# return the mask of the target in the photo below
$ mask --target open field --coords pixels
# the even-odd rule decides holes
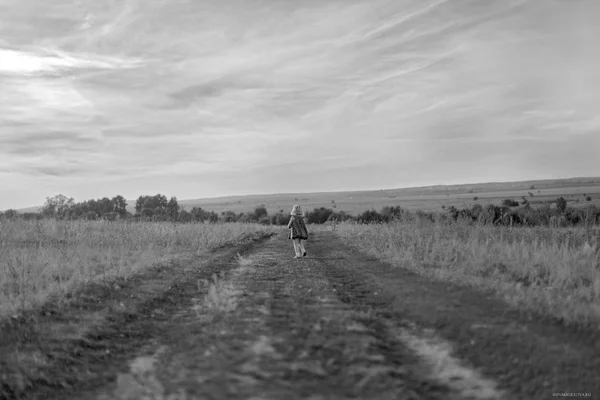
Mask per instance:
[[[407,210],[442,211],[442,206],[468,207],[476,203],[485,204],[500,204],[502,200],[509,198],[519,200],[524,195],[535,207],[536,203],[555,200],[562,195],[572,207],[588,204],[582,194],[590,195],[593,203],[600,207],[600,178],[575,178],[577,179],[473,184],[383,190],[321,193],[276,194],[251,196],[227,197],[212,199],[184,200],[180,203],[187,208],[201,207],[209,211],[219,212],[231,210],[237,213],[251,211],[259,204],[264,204],[270,214],[278,211],[291,209],[292,205],[297,203],[307,210],[322,207],[331,208],[335,205],[336,211],[345,211],[355,216],[368,209],[380,209],[384,206],[399,206]],[[534,193],[533,197],[529,197],[529,192]],[[475,196],[479,197],[477,201],[472,200]],[[536,189],[529,189],[533,185]]]
[[[237,213],[253,211],[258,205],[264,204],[269,214],[274,214],[281,209],[288,210],[295,204],[299,204],[306,210],[322,207],[333,208],[335,202],[335,211],[343,211],[356,215],[368,209],[380,209],[384,206],[398,206],[411,211],[419,210],[426,211],[442,211],[442,206],[462,208],[476,204],[500,204],[502,200],[509,198],[519,200],[524,195],[533,206],[542,202],[553,201],[560,196],[564,197],[571,208],[593,203],[600,208],[600,178],[573,178],[569,179],[451,185],[444,185],[423,187],[364,191],[356,191],[321,193],[303,193],[233,196],[214,198],[179,200],[180,204],[189,210],[194,207],[201,207],[207,211],[221,212],[230,210]],[[128,211],[134,212],[135,200],[128,200]],[[18,210],[22,212],[38,211],[37,207]],[[591,202],[586,201],[583,194],[591,196]],[[479,197],[477,201],[472,200],[475,196]],[[535,195],[530,197],[529,192]],[[531,189],[532,184],[536,189]]]
[[[264,204],[269,214],[275,213],[281,209],[288,210],[297,203],[307,210],[322,207],[331,208],[335,205],[336,211],[345,211],[355,216],[369,209],[380,209],[384,206],[398,206],[411,211],[442,211],[442,206],[462,208],[478,203],[483,204],[500,204],[502,200],[509,198],[521,201],[522,196],[527,197],[534,207],[537,203],[556,200],[558,196],[563,196],[571,207],[583,206],[588,203],[582,194],[590,195],[593,203],[600,208],[600,178],[576,178],[575,179],[474,184],[381,190],[373,191],[363,191],[320,193],[277,194],[267,195],[228,197],[212,199],[184,200],[180,202],[187,208],[201,207],[209,211],[219,212],[231,210],[237,213],[251,211],[259,204]],[[529,192],[534,193],[533,197],[529,197]],[[479,197],[477,201],[472,200],[475,196]],[[529,189],[533,185],[536,189]]]
[[[52,295],[63,296],[83,284],[106,278],[125,278],[155,264],[196,251],[202,251],[245,240],[257,231],[268,232],[270,228],[249,224],[212,225],[208,224],[188,224],[184,225],[149,223],[114,223],[82,221],[66,221],[44,220],[40,221],[0,220],[0,318],[43,303]]]
[[[600,229],[596,226],[566,228],[489,226],[449,220],[432,221],[418,216],[383,224],[331,223],[309,226],[308,257],[295,261],[286,228],[245,223],[181,224],[166,222],[21,220],[0,220],[0,399],[55,399],[136,400],[142,398],[180,400],[212,398],[319,399],[542,399],[558,392],[597,393],[600,389],[598,381],[600,332]]]
[[[520,275],[559,285],[561,290],[571,289],[580,299],[593,276],[591,258],[577,253],[582,237],[566,242],[561,231],[534,232],[541,237],[539,245],[531,244],[533,231],[437,231],[413,226],[389,227],[390,231],[349,231],[351,226],[342,227],[339,236],[322,226],[310,234],[307,258],[295,260],[285,229],[270,239],[267,231],[242,244],[236,241],[212,251],[197,251],[197,240],[184,241],[180,249],[186,256],[158,262],[125,279],[116,278],[90,284],[63,300],[49,299],[44,305],[0,321],[0,399],[122,400],[153,399],[349,399],[539,399],[552,397],[554,393],[581,393],[589,397],[600,391],[598,348],[600,341],[599,330],[589,324],[563,324],[525,306],[516,310],[481,287],[466,287],[440,274],[424,275],[422,261],[440,262],[440,269],[464,276],[484,269],[497,258],[507,263],[506,268],[494,267],[509,280],[520,262],[526,262]],[[380,242],[383,256],[388,245],[398,242],[408,265],[384,262],[351,244],[357,238],[371,248]],[[534,277],[528,261],[538,261],[549,272]],[[158,225],[144,225],[142,229],[156,230]],[[598,302],[591,290],[590,302]]]
[[[400,267],[416,272],[426,277],[492,291],[517,309],[528,309],[564,322],[589,323],[600,330],[600,228],[570,228],[481,226],[458,223],[446,224],[417,221],[376,225],[364,225],[343,223],[336,226],[336,233],[362,251]]]

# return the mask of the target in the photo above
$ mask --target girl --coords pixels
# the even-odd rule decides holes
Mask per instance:
[[[292,208],[290,220],[288,224],[288,229],[290,229],[289,237],[293,242],[295,254],[296,254],[294,258],[298,258],[306,256],[306,251],[304,247],[303,241],[308,239],[308,234],[306,226],[302,217],[302,211],[300,206],[296,204]]]

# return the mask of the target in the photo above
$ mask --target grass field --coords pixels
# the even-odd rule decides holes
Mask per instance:
[[[520,201],[522,196],[526,197],[533,206],[543,202],[556,200],[557,197],[563,196],[572,208],[592,203],[600,208],[600,178],[577,178],[573,179],[472,184],[382,190],[322,193],[276,194],[251,196],[226,197],[210,199],[184,200],[180,202],[188,209],[195,207],[201,207],[208,211],[220,212],[230,210],[237,213],[252,211],[258,204],[264,204],[271,215],[281,209],[288,210],[295,204],[299,204],[306,210],[322,207],[330,208],[356,215],[368,209],[380,209],[384,206],[398,206],[411,211],[443,211],[442,206],[462,208],[478,203],[499,205],[503,200],[508,198]],[[592,198],[591,202],[585,201],[584,193]],[[475,196],[479,197],[477,201],[473,200]]]
[[[270,216],[281,210],[290,210],[294,204],[299,204],[306,210],[322,207],[333,208],[337,211],[344,211],[353,215],[357,215],[368,209],[380,209],[385,206],[398,206],[411,211],[443,211],[442,206],[462,208],[478,203],[484,205],[489,203],[498,205],[506,198],[520,200],[524,195],[534,208],[539,203],[556,200],[558,196],[563,196],[570,207],[576,207],[593,204],[600,208],[600,178],[573,178],[569,179],[451,185],[444,185],[394,189],[321,193],[271,194],[237,196],[197,199],[179,200],[179,204],[190,210],[194,207],[201,207],[207,211],[219,213],[230,210],[239,213],[254,211],[258,205],[265,205]],[[39,212],[39,206],[19,210],[19,212]],[[128,211],[134,213],[135,200],[128,200]],[[591,202],[586,201],[584,194],[591,196]],[[529,191],[535,196],[530,197]],[[474,196],[479,197],[475,202]]]
[[[470,284],[494,290],[514,305],[534,309],[569,320],[600,319],[600,270],[598,250],[600,246],[599,232],[582,228],[519,228],[470,226],[458,224],[435,224],[414,221],[387,225],[367,225],[341,224],[338,233],[352,244],[371,254],[431,277]],[[18,220],[0,221],[0,317],[42,303],[51,295],[63,296],[79,284],[105,277],[126,276],[162,260],[193,250],[203,250],[242,240],[254,232],[281,229],[247,224],[231,224],[219,225],[155,223],[112,223],[89,221],[26,221]],[[228,198],[182,201],[187,208],[198,205],[210,211],[232,210],[238,212],[253,210],[258,204],[265,204],[270,214],[299,203],[306,209],[325,207],[357,214],[369,208],[379,209],[385,205],[398,205],[409,210],[441,210],[442,205],[463,206],[473,204],[473,197],[478,195],[480,204],[492,203],[499,204],[502,199],[527,196],[531,203],[553,200],[562,195],[573,206],[595,203],[600,205],[600,179],[594,178],[446,186],[375,191],[232,197]],[[584,194],[591,196],[592,202],[585,201]]]
[[[181,225],[165,223],[109,223],[97,221],[64,221],[46,220],[40,221],[0,220],[0,318],[14,312],[41,304],[51,295],[62,296],[82,284],[104,278],[125,277],[155,264],[190,252],[208,250],[245,240],[259,232],[271,231],[269,227],[250,224],[191,224]]]
[[[515,307],[532,310],[568,321],[587,322],[600,326],[600,229],[535,227],[531,228],[520,228],[464,225],[459,223],[446,224],[423,221],[415,221],[384,225],[365,225],[342,223],[336,227],[337,233],[347,241],[365,252],[428,277],[494,291]]]

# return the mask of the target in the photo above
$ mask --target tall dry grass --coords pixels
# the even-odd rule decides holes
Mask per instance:
[[[14,312],[41,304],[51,295],[64,295],[79,284],[108,277],[123,277],[187,251],[202,251],[242,241],[260,232],[269,233],[271,228],[254,224],[192,224],[111,222],[95,221],[63,221],[45,220],[39,221],[5,220],[0,222],[0,318]]]
[[[494,290],[513,306],[522,309],[531,309],[570,321],[588,322],[600,325],[600,232],[597,227],[591,230],[583,228],[513,227],[480,226],[457,223],[447,224],[416,220],[416,221],[378,225],[364,225],[345,223],[338,225],[337,234],[356,247],[381,259],[432,278]]]

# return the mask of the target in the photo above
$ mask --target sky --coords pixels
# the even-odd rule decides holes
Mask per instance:
[[[62,193],[79,201],[120,194],[131,200],[141,195],[160,193],[182,199],[250,194],[373,189],[444,184],[589,176],[600,176],[600,53],[598,49],[600,1],[594,0],[225,0],[0,0],[0,210],[43,204],[45,197]]]

